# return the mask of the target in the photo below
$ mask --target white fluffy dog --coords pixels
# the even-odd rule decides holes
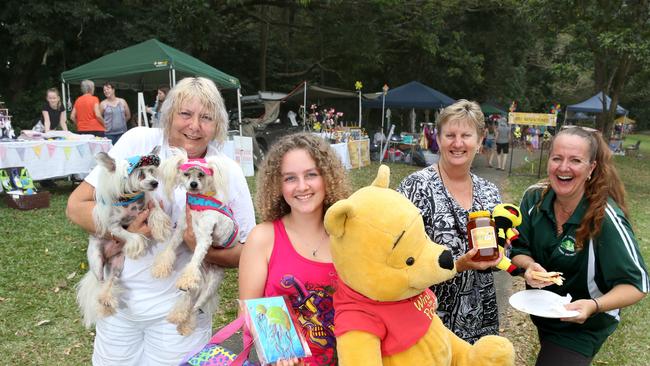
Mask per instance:
[[[234,246],[238,240],[238,228],[228,204],[228,190],[225,168],[218,158],[196,159],[189,159],[184,151],[177,150],[175,156],[166,160],[161,167],[166,193],[169,197],[177,186],[183,187],[187,192],[187,204],[191,212],[191,222],[196,242],[196,246],[190,262],[186,265],[177,281],[177,287],[184,292],[166,319],[177,326],[178,332],[183,335],[191,334],[196,326],[196,316],[199,310],[212,314],[218,303],[217,291],[223,278],[224,270],[217,265],[204,262],[208,249],[213,246],[226,249]],[[176,256],[176,248],[182,243],[187,224],[183,214],[165,249],[155,259],[151,274],[157,278],[170,276]]]
[[[147,238],[141,234],[129,232],[125,229],[143,209],[153,205],[147,221],[151,229],[153,238],[160,241],[168,239],[171,234],[171,227],[169,218],[160,207],[157,200],[151,198],[151,194],[158,186],[158,167],[160,160],[157,155],[159,148],[155,148],[149,155],[137,156],[122,160],[116,160],[102,152],[97,154],[96,159],[100,168],[95,191],[95,205],[93,212],[96,234],[90,235],[87,253],[89,270],[77,286],[77,301],[81,309],[85,326],[90,327],[98,318],[113,314],[119,305],[120,287],[118,281],[123,268],[125,255],[135,260],[144,253],[148,244]],[[114,241],[105,237],[109,234],[125,243],[121,250]],[[107,253],[119,253],[107,258]]]

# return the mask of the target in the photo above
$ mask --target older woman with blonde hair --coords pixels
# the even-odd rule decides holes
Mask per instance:
[[[252,230],[242,255],[239,270],[239,299],[285,295],[289,297],[298,317],[299,327],[312,336],[306,337],[313,356],[303,361],[305,365],[336,365],[335,350],[335,337],[333,331],[334,310],[332,306],[332,297],[338,279],[332,261],[329,238],[323,223],[325,211],[337,201],[349,196],[349,188],[344,169],[335,151],[322,138],[306,133],[300,133],[284,137],[273,145],[258,174],[256,201],[263,222]],[[315,312],[315,316],[322,325],[320,332],[313,332],[313,319],[303,316],[307,313]],[[304,309],[304,298],[314,297],[315,308]],[[294,364],[296,360],[283,360],[281,364]]]
[[[162,279],[154,278],[151,273],[154,257],[165,248],[157,243],[138,259],[126,258],[120,279],[124,286],[123,301],[115,314],[98,320],[92,361],[94,365],[116,364],[121,365],[178,365],[186,354],[207,342],[211,334],[211,314],[198,313],[198,323],[195,331],[187,336],[180,336],[175,325],[168,322],[165,318],[181,294],[175,284],[181,270],[189,261],[196,244],[190,221],[183,237],[185,245],[177,253],[176,267],[170,276]],[[241,243],[246,242],[248,234],[255,224],[253,206],[246,180],[239,165],[222,153],[220,148],[226,138],[227,116],[222,97],[215,84],[208,78],[193,77],[181,80],[170,92],[163,105],[161,119],[163,129],[139,127],[127,131],[109,152],[112,157],[125,159],[132,156],[149,154],[155,146],[161,146],[160,158],[164,159],[171,156],[173,147],[184,149],[190,158],[219,157],[228,168],[224,175],[228,177],[230,205],[239,226]],[[96,168],[73,192],[69,198],[66,213],[71,221],[90,233],[96,232],[91,213],[95,205],[94,188],[98,182],[98,172]],[[180,220],[191,220],[190,215],[185,215],[186,195],[184,188],[180,187],[175,190],[171,200],[159,193],[156,197],[174,223]],[[209,250],[206,260],[224,267],[237,267],[243,245],[237,245],[233,248],[218,250],[213,248]],[[149,210],[145,208],[126,230],[144,235],[151,239],[151,231],[147,224]],[[114,242],[114,246],[120,248],[123,243]],[[106,253],[109,257],[115,253]]]
[[[471,173],[470,169],[473,159],[480,150],[484,127],[484,116],[478,103],[465,100],[460,100],[442,110],[437,119],[439,153],[441,157],[436,164],[414,173],[404,179],[397,189],[414,203],[422,212],[426,232],[434,242],[447,246],[452,251],[458,273],[452,280],[431,287],[439,300],[438,314],[448,328],[461,338],[471,343],[476,342],[482,336],[498,333],[498,315],[494,280],[490,268],[496,265],[500,258],[493,261],[475,261],[471,259],[477,254],[477,248],[469,250],[467,229],[468,213],[475,211],[491,211],[501,200],[500,193],[495,185]]]

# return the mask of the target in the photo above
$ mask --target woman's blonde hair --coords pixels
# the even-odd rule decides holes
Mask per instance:
[[[282,196],[282,183],[281,166],[283,158],[287,152],[299,149],[306,151],[314,161],[316,166],[323,178],[325,190],[324,208],[323,213],[334,203],[349,196],[350,190],[345,170],[336,153],[326,141],[309,133],[296,133],[282,138],[274,144],[262,163],[262,166],[257,176],[256,206],[262,220],[266,222],[272,222],[290,213],[291,209]]]
[[[166,139],[170,135],[173,118],[179,111],[184,104],[196,98],[203,107],[203,112],[211,117],[216,124],[215,136],[212,137],[220,146],[225,141],[227,134],[228,117],[222,96],[214,82],[206,78],[200,77],[190,77],[183,79],[174,86],[169,92],[166,97],[161,108],[160,125],[163,128]]]
[[[461,99],[456,102],[444,108],[437,117],[436,123],[439,134],[445,125],[454,120],[467,120],[475,128],[479,138],[483,135],[483,131],[485,127],[484,115],[479,104],[473,101],[469,101],[464,99]]]

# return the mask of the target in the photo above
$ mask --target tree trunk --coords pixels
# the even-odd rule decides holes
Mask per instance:
[[[262,21],[260,24],[260,53],[259,70],[259,74],[260,78],[259,87],[261,91],[266,91],[266,81],[267,59],[268,41],[269,27],[269,23],[267,19],[268,10],[268,6],[263,5],[260,9],[260,17]]]

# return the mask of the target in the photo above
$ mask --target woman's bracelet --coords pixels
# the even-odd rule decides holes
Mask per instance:
[[[596,305],[596,310],[594,314],[600,313],[600,307],[598,302],[595,298],[591,298],[591,300],[593,300]]]

